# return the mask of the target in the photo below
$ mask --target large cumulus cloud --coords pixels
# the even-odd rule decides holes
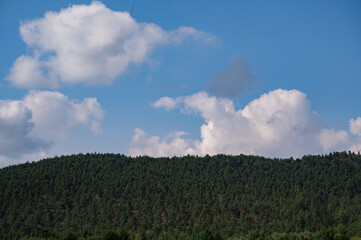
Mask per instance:
[[[349,135],[346,131],[338,131],[328,128],[322,121],[316,112],[312,111],[310,102],[304,93],[296,90],[286,90],[278,89],[263,95],[259,98],[252,101],[244,108],[237,110],[231,100],[223,98],[212,97],[203,91],[190,96],[178,98],[173,101],[167,98],[162,98],[152,105],[156,107],[164,107],[169,110],[178,106],[175,102],[181,101],[181,111],[185,113],[195,113],[200,115],[204,121],[200,128],[200,140],[194,139],[187,139],[185,133],[175,134],[162,140],[159,136],[147,137],[143,130],[137,129],[130,148],[130,155],[137,155],[145,154],[154,156],[195,154],[199,155],[224,153],[229,154],[250,154],[271,157],[299,157],[305,154],[316,154],[347,149],[350,144]]]
[[[31,91],[21,100],[0,100],[0,166],[6,165],[22,161],[29,161],[38,160],[41,156],[45,156],[45,153],[52,145],[58,139],[64,138],[73,132],[76,128],[83,127],[88,127],[92,131],[96,133],[102,132],[100,122],[104,115],[104,112],[100,105],[95,98],[86,98],[81,101],[68,99],[68,97],[59,92],[45,91]]]
[[[192,39],[205,42],[215,42],[215,37],[190,27],[181,27],[172,31],[167,31],[152,23],[139,23],[126,12],[112,11],[100,2],[94,2],[89,5],[73,5],[58,12],[47,12],[43,18],[23,22],[20,27],[21,38],[31,49],[32,55],[23,55],[16,59],[7,78],[13,86],[24,88],[36,88],[40,87],[55,88],[64,83],[68,84],[81,83],[96,85],[110,84],[118,76],[124,73],[130,64],[141,64],[145,62],[151,50],[158,46],[172,43],[178,44],[187,39]]]

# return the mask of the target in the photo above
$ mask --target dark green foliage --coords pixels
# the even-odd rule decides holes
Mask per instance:
[[[130,234],[124,230],[121,230],[119,233],[119,239],[122,240],[127,240],[131,238]]]
[[[33,163],[27,163],[0,169],[0,239],[28,236],[59,239],[89,239],[108,238],[127,239],[135,237],[143,239],[217,239],[243,235],[250,239],[330,239],[344,240],[361,233],[361,155],[343,152],[320,156],[306,156],[301,159],[269,159],[253,156],[230,156],[222,155],[199,157],[190,156],[169,158],[151,158],[146,156],[133,158],[114,154],[82,154],[58,157]],[[105,233],[106,228],[113,231]]]
[[[65,238],[65,240],[77,240],[78,238],[77,234],[76,234],[72,232],[68,232]]]
[[[194,234],[189,237],[189,240],[222,240],[222,236],[221,238],[220,234],[213,235],[209,230],[205,230],[207,231],[203,231],[199,233]]]
[[[118,234],[115,231],[109,230],[107,231],[106,231],[104,235],[103,240],[119,240],[120,238]]]
[[[103,240],[127,240],[131,239],[131,237],[129,233],[123,230],[121,230],[118,234],[116,231],[112,230],[108,230],[104,233],[103,238]]]
[[[57,236],[52,230],[47,228],[44,228],[40,230],[38,236],[41,238],[51,239],[50,238],[56,239],[57,237]]]

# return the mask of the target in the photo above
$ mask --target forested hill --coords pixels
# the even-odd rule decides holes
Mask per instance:
[[[160,235],[177,236],[187,236],[207,230],[224,238],[241,235],[248,236],[255,232],[267,234],[278,232],[293,233],[309,231],[313,233],[342,224],[349,236],[361,235],[361,156],[344,152],[320,156],[306,156],[299,160],[287,159],[283,160],[241,155],[237,156],[222,155],[199,157],[190,156],[169,158],[131,157],[113,154],[82,154],[57,157],[32,163],[27,163],[0,169],[0,239],[22,235],[36,236],[43,231],[55,233],[59,236],[80,236],[85,230],[89,236],[98,236],[108,229],[118,230],[123,229],[131,234],[153,239]]]

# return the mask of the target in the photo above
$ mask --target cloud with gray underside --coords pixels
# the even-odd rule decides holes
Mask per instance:
[[[35,124],[30,121],[32,117],[32,112],[24,106],[23,101],[0,100],[0,164],[3,157],[7,157],[11,158],[18,157],[23,154],[30,153],[48,148],[50,144],[37,137],[28,135],[33,128]]]
[[[207,81],[205,85],[205,88],[209,93],[218,97],[230,98],[234,98],[240,95],[244,92],[248,90],[252,90],[254,86],[258,81],[256,77],[250,73],[250,65],[248,61],[239,57],[233,57],[229,62],[227,67],[221,72],[216,74]]]
[[[47,151],[60,139],[64,139],[77,129],[82,128],[88,128],[95,133],[102,133],[101,122],[105,113],[100,104],[96,98],[85,98],[81,100],[75,99],[70,99],[65,95],[59,92],[53,91],[48,91],[32,90],[21,100],[0,100],[0,168],[7,165],[21,162],[38,160],[47,156]]]

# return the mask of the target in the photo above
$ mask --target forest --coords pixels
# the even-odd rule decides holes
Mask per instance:
[[[94,153],[59,156],[35,162],[11,166],[0,169],[0,239],[158,239],[261,239],[333,239],[337,240],[350,239],[361,239],[361,155],[349,152],[337,152],[324,155],[311,155],[296,159],[271,159],[258,156],[231,155],[168,157],[153,158],[148,156],[130,157],[119,154],[106,154]]]

